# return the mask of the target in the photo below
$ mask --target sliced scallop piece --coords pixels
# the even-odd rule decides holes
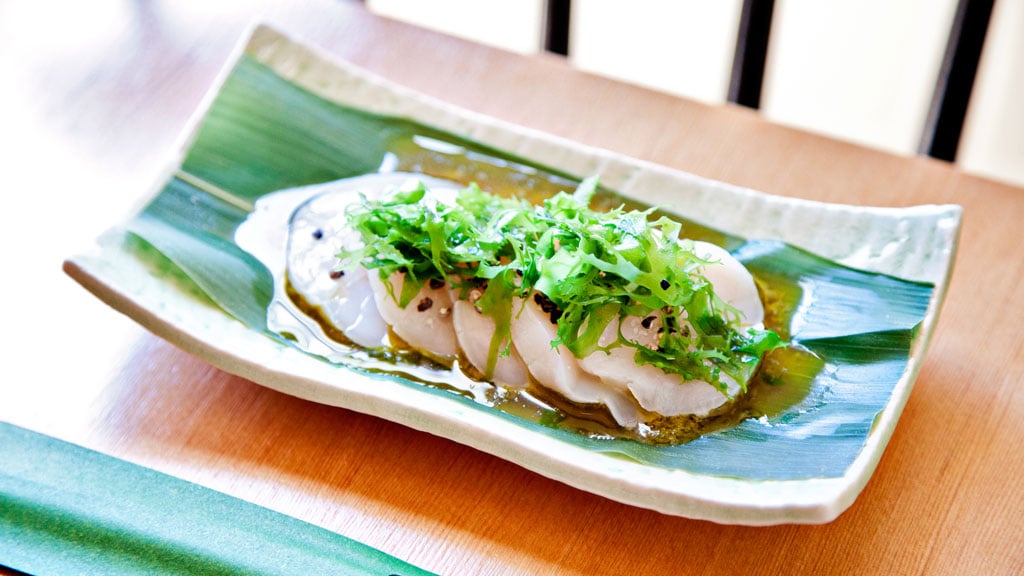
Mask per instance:
[[[513,319],[511,325],[513,343],[533,377],[542,385],[557,392],[571,401],[586,404],[597,403],[605,405],[619,424],[625,427],[635,427],[639,421],[638,410],[624,390],[610,387],[582,369],[574,355],[563,344],[553,348],[551,344],[557,335],[556,325],[551,322],[550,314],[543,311],[533,299],[525,300],[516,298],[513,305]]]
[[[634,358],[636,350],[629,347],[618,347],[607,353],[598,351],[581,360],[581,365],[589,372],[600,377],[607,385],[627,388],[644,409],[666,416],[692,415],[704,416],[729,401],[729,397],[716,387],[701,380],[683,381],[679,375],[667,373],[651,365],[636,365]],[[741,388],[732,378],[724,374],[719,377],[727,384],[730,394],[735,395]]]
[[[438,360],[446,362],[454,360],[458,352],[458,346],[452,319],[452,302],[449,290],[445,284],[435,288],[428,285],[424,286],[405,308],[400,307],[396,299],[401,294],[404,283],[404,274],[394,273],[387,279],[391,287],[390,292],[376,271],[371,270],[367,273],[374,300],[381,315],[397,336],[412,348]]]
[[[666,416],[693,415],[700,417],[705,416],[715,409],[724,405],[741,390],[740,386],[733,378],[723,373],[718,377],[727,387],[728,395],[718,388],[702,380],[692,380],[682,381],[678,375],[668,374],[652,366],[644,366],[643,375],[634,377],[626,383],[641,406],[650,411]]]
[[[579,361],[583,369],[599,378],[608,385],[627,388],[644,409],[666,416],[690,415],[703,416],[726,403],[740,391],[741,385],[728,374],[721,374],[720,379],[726,386],[726,392],[702,380],[684,380],[678,375],[667,373],[652,365],[638,365],[635,361],[636,348],[628,346],[619,346],[607,352],[596,352]],[[713,244],[697,241],[694,248],[697,255],[711,262],[699,268],[698,272],[706,277],[719,297],[739,311],[742,326],[759,326],[763,325],[764,311],[756,285],[749,271],[725,250]],[[624,338],[639,345],[651,348],[657,346],[661,315],[655,312],[648,320],[628,316],[621,321],[621,330]],[[598,341],[603,347],[612,344],[618,339],[619,323],[612,322]]]
[[[337,202],[329,196],[320,196],[300,206],[292,216],[287,251],[288,279],[292,286],[309,304],[319,307],[329,322],[357,344],[371,349],[387,345],[387,325],[379,313],[364,269],[357,269],[342,273],[338,268],[340,264],[337,255],[343,247],[352,248],[358,245],[360,238],[344,226],[344,220],[337,217]]]
[[[478,311],[474,305],[468,301],[454,298],[453,323],[459,346],[467,360],[480,372],[486,374],[491,344],[496,330],[494,320]],[[529,383],[529,376],[527,368],[514,344],[510,344],[508,355],[498,355],[490,379],[494,383],[517,388],[525,388]]]
[[[630,346],[618,346],[607,352],[597,351],[579,360],[580,366],[589,373],[597,377],[606,385],[629,390],[644,409],[666,416],[690,415],[703,416],[726,403],[730,398],[716,387],[704,381],[696,380],[683,381],[679,375],[667,373],[652,365],[638,365],[635,360],[636,349]],[[647,320],[632,316],[622,319],[621,330],[624,338],[643,346],[652,347],[657,345],[661,319],[659,314],[652,314]],[[599,340],[600,346],[608,346],[618,341],[619,322],[613,321],[607,327]],[[724,374],[720,379],[727,383],[730,395],[736,394],[740,388],[738,384]]]
[[[745,327],[762,326],[764,319],[764,311],[760,296],[752,275],[746,268],[727,251],[716,245],[701,241],[694,241],[695,253],[702,258],[713,262],[699,268],[698,272],[710,281],[717,295],[739,311],[741,315],[741,325]]]

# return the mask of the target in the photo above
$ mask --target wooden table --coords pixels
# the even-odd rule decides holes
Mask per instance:
[[[556,56],[515,56],[371,16],[358,4],[293,3],[288,9],[268,3],[214,9],[211,2],[107,2],[79,6],[67,2],[6,3],[0,6],[0,147],[8,206],[0,214],[4,267],[4,366],[0,418],[250,500],[360,540],[427,569],[448,574],[546,573],[573,574],[1024,573],[1024,283],[1024,191],[967,175],[930,159],[896,157],[769,124],[747,109],[705,106],[575,72]],[[294,399],[217,370],[160,341],[94,299],[61,273],[60,262],[142,201],[174,149],[175,140],[249,22],[258,16],[376,73],[460,106],[599,147],[779,195],[870,205],[901,206],[924,203],[958,203],[965,207],[962,240],[948,297],[926,363],[880,466],[857,502],[837,520],[824,526],[732,527],[678,518],[629,507],[573,489],[472,449],[372,417]]]

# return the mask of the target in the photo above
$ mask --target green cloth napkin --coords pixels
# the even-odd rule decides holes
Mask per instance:
[[[0,565],[37,575],[54,574],[273,574],[416,575],[429,573],[370,547],[321,528],[204,487],[0,421]]]

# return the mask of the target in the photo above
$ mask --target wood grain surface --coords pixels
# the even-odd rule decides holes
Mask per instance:
[[[0,147],[8,204],[0,213],[4,266],[4,377],[0,386],[0,418],[184,478],[326,527],[432,571],[449,574],[1024,574],[1024,256],[1024,191],[964,174],[936,160],[895,156],[773,125],[745,108],[707,106],[576,72],[555,56],[518,56],[371,16],[357,3],[186,2],[0,2]],[[210,367],[165,343],[99,303],[60,272],[61,260],[88,245],[91,238],[129,213],[143,199],[168,163],[179,134],[252,19],[260,19],[392,80],[466,108],[567,138],[775,194],[833,202],[888,206],[955,202],[965,207],[962,238],[948,297],[924,367],[879,468],[855,504],[834,522],[822,526],[734,527],[683,519],[625,506],[554,482],[484,453],[368,416],[287,397]]]

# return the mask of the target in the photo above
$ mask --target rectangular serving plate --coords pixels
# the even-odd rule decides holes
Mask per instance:
[[[462,110],[399,86],[309,48],[265,26],[257,26],[223,74],[223,83],[245,58],[255,60],[286,81],[325,100],[372,113],[407,118],[569,174],[600,174],[604,186],[647,204],[663,206],[728,234],[780,240],[852,268],[934,285],[925,313],[916,329],[908,359],[883,408],[875,415],[860,449],[840,474],[784,479],[772,474],[725,475],[646,464],[540,431],[506,415],[468,405],[464,399],[392,378],[380,378],[334,366],[243,324],[184,285],[176,272],[139,259],[136,241],[125,225],[115,226],[99,238],[94,247],[65,261],[65,271],[99,298],[159,336],[219,368],[284,393],[381,417],[488,452],[548,477],[621,502],[670,514],[733,524],[821,523],[831,521],[851,505],[871,476],[892,433],[918,373],[947,288],[960,228],[960,208],[953,205],[880,208],[830,204],[772,196],[615,154]],[[223,86],[220,82],[197,113],[169,173],[176,173]],[[170,179],[161,179],[158,190]]]

